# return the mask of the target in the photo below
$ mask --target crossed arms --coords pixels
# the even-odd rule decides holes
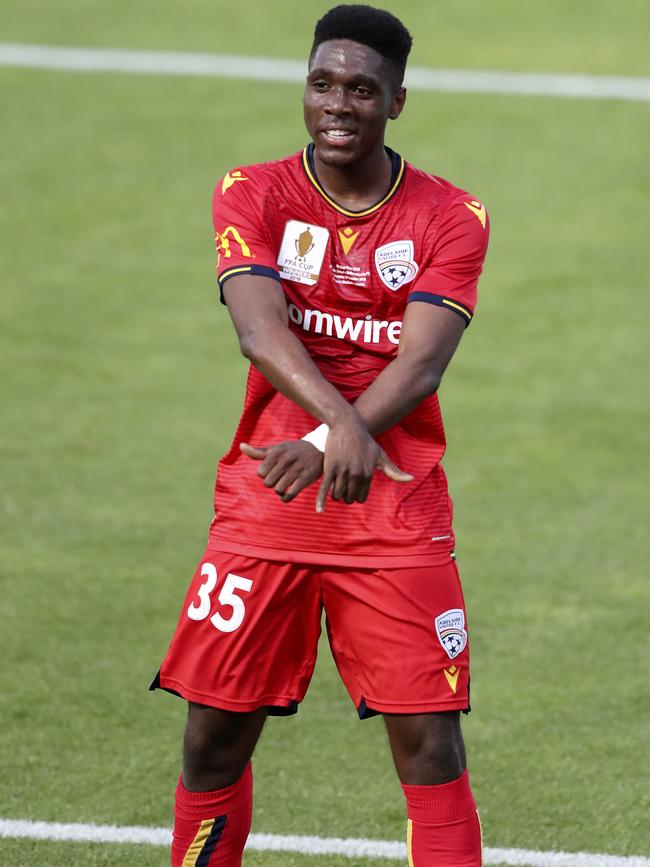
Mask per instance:
[[[241,443],[241,451],[252,459],[261,461],[258,472],[267,487],[274,489],[285,503],[322,476],[315,509],[323,512],[328,494],[347,503],[363,502],[367,499],[373,474],[378,469],[397,482],[409,482],[413,478],[392,463],[374,438],[398,422],[437,389],[465,328],[465,321],[450,309],[418,301],[410,302],[406,308],[397,355],[353,404],[349,403],[332,384],[325,379],[298,338],[289,330],[286,300],[278,281],[262,276],[238,275],[224,283],[223,292],[239,340],[241,351],[276,389],[330,427],[324,455],[310,443],[300,440],[259,447]]]

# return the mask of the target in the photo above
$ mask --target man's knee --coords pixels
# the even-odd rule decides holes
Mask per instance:
[[[463,772],[466,766],[465,752],[458,712],[415,715],[385,715],[386,723],[396,768],[402,782],[423,785],[433,785],[455,779]]]
[[[184,739],[184,758],[183,781],[190,790],[207,791],[231,785],[241,777],[252,755],[266,718],[266,711],[262,709],[249,713],[236,713],[190,703]]]

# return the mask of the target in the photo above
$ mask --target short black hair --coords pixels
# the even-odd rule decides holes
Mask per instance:
[[[393,66],[398,87],[402,83],[407,60],[412,44],[411,34],[398,18],[388,11],[361,4],[343,4],[330,9],[316,24],[310,58],[321,43],[332,40],[347,39],[367,46],[378,52]]]

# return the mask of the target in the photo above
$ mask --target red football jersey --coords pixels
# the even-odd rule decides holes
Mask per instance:
[[[327,195],[316,175],[312,145],[286,159],[232,170],[218,183],[213,200],[220,286],[236,275],[250,273],[278,279],[286,296],[290,326],[323,374],[350,401],[354,401],[396,355],[405,305],[415,300],[448,307],[469,323],[475,309],[477,284],[488,243],[489,225],[483,204],[450,183],[412,167],[390,150],[393,167],[390,191],[374,206],[357,213],[344,209]],[[350,505],[328,499],[325,514],[315,514],[316,484],[285,505],[257,476],[258,463],[239,453],[239,444],[268,445],[303,436],[320,422],[277,391],[254,366],[250,367],[242,416],[231,447],[218,466],[211,540],[220,550],[270,559],[358,566],[415,565],[446,561],[453,547],[452,508],[441,460],[445,450],[445,436],[437,395],[430,397],[377,440],[397,466],[415,476],[413,483],[399,484],[376,472],[367,503]]]

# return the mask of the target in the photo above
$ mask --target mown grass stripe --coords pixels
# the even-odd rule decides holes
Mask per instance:
[[[58,841],[169,846],[171,841],[171,831],[164,828],[129,826],[54,823],[25,820],[0,819],[0,837]],[[365,857],[372,859],[404,860],[406,856],[406,844],[402,842],[362,839],[323,838],[315,836],[290,836],[258,833],[250,835],[246,848],[258,851],[282,851],[313,855],[338,855],[352,858]],[[515,867],[650,867],[650,859],[642,856],[622,856],[594,853],[545,852],[533,850],[498,848],[485,848],[484,863],[511,865]]]
[[[0,66],[88,72],[118,72],[140,74],[206,76],[294,83],[304,81],[307,61],[202,53],[162,52],[99,48],[64,47],[14,43],[0,43]],[[650,101],[650,78],[577,74],[562,74],[442,69],[412,67],[407,71],[406,85],[415,90],[538,96],[585,99],[609,99],[639,101]]]

